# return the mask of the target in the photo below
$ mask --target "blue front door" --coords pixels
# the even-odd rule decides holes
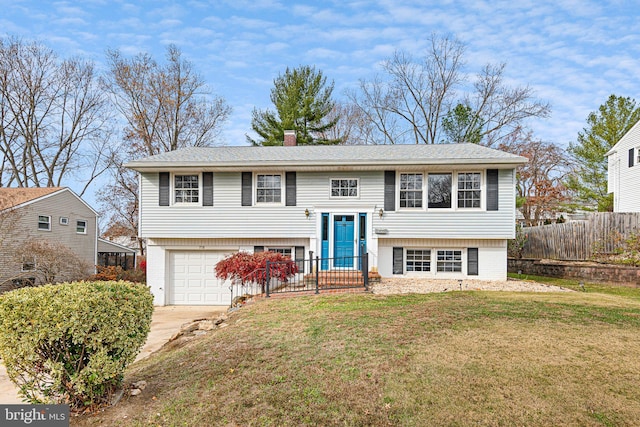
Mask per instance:
[[[354,264],[354,215],[336,215],[334,218],[334,267],[352,268]]]

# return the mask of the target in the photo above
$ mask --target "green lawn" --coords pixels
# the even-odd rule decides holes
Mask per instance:
[[[585,280],[553,278],[522,274],[508,273],[509,278],[529,280],[562,287],[582,292],[597,293],[622,296],[640,300],[640,288],[628,286],[612,285],[593,283]]]
[[[229,325],[177,350],[162,352],[131,367],[126,381],[146,380],[149,384],[141,396],[127,398],[115,407],[98,414],[72,419],[72,425],[160,425],[164,426],[307,425],[417,425],[535,425],[640,425],[640,290],[630,289],[621,295],[589,289],[585,292],[555,293],[457,292],[407,296],[342,295],[263,300],[244,308],[230,317]]]

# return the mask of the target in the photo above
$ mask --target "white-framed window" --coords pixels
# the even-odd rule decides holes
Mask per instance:
[[[265,251],[273,252],[278,253],[282,255],[291,259],[293,259],[292,254],[293,252],[291,247],[268,247],[270,248],[265,248]]]
[[[22,263],[21,270],[22,272],[26,272],[35,271],[36,269],[36,262],[35,255],[27,255],[22,257]]]
[[[51,216],[42,215],[38,215],[38,230],[43,231],[51,231]]]
[[[282,176],[279,174],[258,174],[256,178],[256,203],[281,203],[282,189]]]
[[[174,204],[197,204],[200,202],[199,193],[199,174],[190,174],[188,175],[174,175]]]
[[[423,173],[400,173],[400,181],[399,200],[400,208],[423,208]]]
[[[69,224],[69,218],[67,217],[60,217],[59,220],[60,225],[65,225],[65,226]]]
[[[428,173],[428,208],[451,208],[452,206],[451,200],[452,200],[452,173]]]
[[[635,165],[636,165],[640,164],[640,146],[635,148],[636,158]]]
[[[85,220],[77,220],[76,223],[76,232],[79,234],[86,234],[87,232],[87,221]]]
[[[431,250],[427,249],[406,249],[406,257],[405,268],[407,272],[427,272],[431,271]]]
[[[333,198],[357,198],[359,194],[359,178],[330,178],[330,196]]]
[[[437,250],[437,272],[462,272],[462,250]]]
[[[457,184],[458,189],[457,194],[457,208],[481,208],[481,173],[477,172],[460,172],[457,176],[458,181]]]

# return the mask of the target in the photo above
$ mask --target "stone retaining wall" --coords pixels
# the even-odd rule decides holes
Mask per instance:
[[[522,259],[508,258],[508,272],[534,275],[561,278],[585,280],[585,282],[608,283],[618,284],[627,286],[640,287],[640,267],[636,267],[586,262],[558,261],[554,260]]]

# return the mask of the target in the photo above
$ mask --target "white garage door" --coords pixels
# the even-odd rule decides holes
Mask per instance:
[[[170,282],[168,292],[168,304],[173,305],[229,305],[231,301],[231,292],[229,288],[230,282],[221,280],[216,277],[214,268],[218,261],[222,259],[226,253],[219,251],[176,251],[170,253]]]

